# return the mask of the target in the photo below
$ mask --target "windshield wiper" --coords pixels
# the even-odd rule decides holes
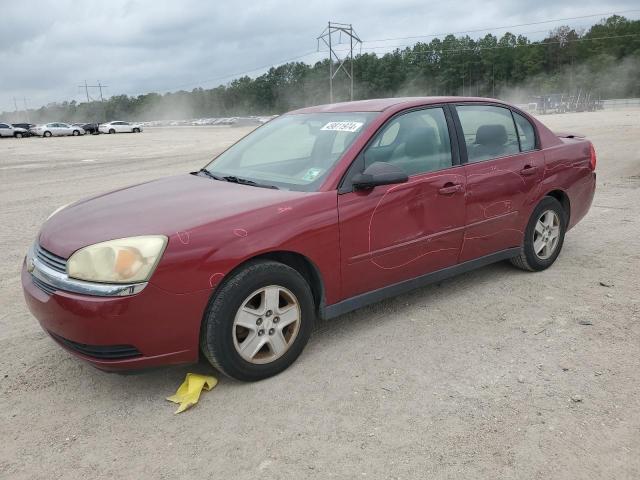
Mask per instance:
[[[254,181],[234,176],[226,176],[221,178],[232,183],[236,183],[244,185],[248,185],[257,187],[275,189],[279,189],[277,186],[258,183]]]
[[[202,168],[196,173],[202,173],[209,177],[210,178],[215,179],[213,180],[225,181],[225,179],[221,177],[219,177],[211,173],[211,172],[204,168]]]

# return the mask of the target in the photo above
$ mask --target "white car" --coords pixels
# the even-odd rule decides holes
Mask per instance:
[[[21,138],[29,135],[26,129],[14,127],[10,124],[0,123],[0,137],[10,137]]]
[[[139,133],[143,131],[143,128],[141,124],[121,121],[114,121],[99,125],[99,132],[112,134],[113,133]]]
[[[30,130],[31,133],[42,137],[61,136],[75,136],[84,135],[85,133],[84,128],[70,125],[63,123],[47,123],[49,124],[38,125]]]

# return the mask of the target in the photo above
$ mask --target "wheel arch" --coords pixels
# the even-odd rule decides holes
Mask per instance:
[[[302,275],[307,282],[312,292],[316,313],[321,313],[324,305],[325,291],[322,276],[319,269],[311,259],[304,255],[298,252],[286,250],[275,250],[261,253],[246,259],[237,265],[225,275],[223,280],[215,287],[212,293],[210,303],[215,298],[216,294],[224,284],[232,275],[252,262],[263,260],[269,260],[279,262],[292,268]],[[206,311],[202,315],[206,315]]]
[[[278,250],[261,253],[246,259],[240,263],[225,275],[223,279],[213,290],[202,314],[198,334],[198,339],[202,338],[203,328],[207,313],[219,290],[233,274],[252,262],[263,260],[269,260],[278,262],[286,265],[292,268],[302,275],[309,285],[311,290],[314,301],[314,309],[319,318],[323,315],[324,305],[324,286],[320,272],[314,262],[304,255],[297,252],[291,251]]]
[[[547,192],[545,196],[549,196],[554,198],[559,201],[563,208],[566,214],[567,225],[569,225],[571,214],[571,205],[570,200],[567,194],[564,190],[559,189],[555,189]]]

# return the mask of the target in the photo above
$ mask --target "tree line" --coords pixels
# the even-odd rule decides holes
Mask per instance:
[[[614,15],[582,32],[567,26],[556,28],[542,41],[531,41],[526,36],[506,33],[499,38],[491,33],[477,40],[467,36],[449,35],[404,47],[385,54],[363,53],[354,57],[354,99],[362,99],[403,95],[461,95],[497,97],[520,102],[527,101],[527,96],[554,93],[588,91],[603,98],[619,98],[640,97],[640,21]],[[243,76],[223,85],[208,89],[199,88],[162,94],[152,93],[137,96],[115,95],[104,101],[55,103],[27,112],[30,122],[65,121],[150,120],[278,114],[295,108],[328,102],[328,59],[311,65],[301,62],[293,62],[270,68],[267,72],[254,78]],[[339,79],[334,81],[334,101],[348,100],[348,81]],[[2,118],[15,117],[14,112],[4,112]]]

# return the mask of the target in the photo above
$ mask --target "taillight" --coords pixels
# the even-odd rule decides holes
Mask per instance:
[[[594,144],[590,144],[590,161],[589,165],[591,170],[595,171],[597,160],[595,149],[593,145]]]

